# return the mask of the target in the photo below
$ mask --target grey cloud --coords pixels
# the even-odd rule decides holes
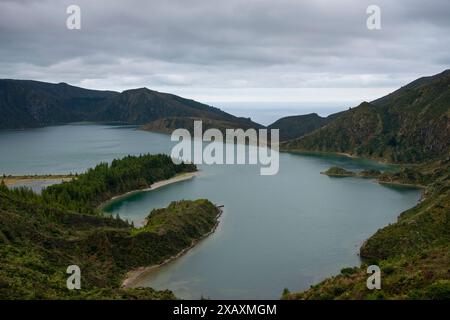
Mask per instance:
[[[447,0],[423,1],[416,0],[376,1],[382,10],[382,31],[369,31],[366,27],[366,9],[372,0],[345,0],[332,2],[321,0],[231,0],[225,1],[209,0],[131,1],[83,0],[75,1],[82,10],[82,30],[65,29],[66,7],[74,1],[43,1],[23,0],[19,1],[0,1],[0,78],[31,78],[56,82],[63,81],[79,84],[101,84],[107,86],[108,80],[112,87],[142,86],[211,87],[291,88],[300,87],[396,87],[418,76],[442,71],[449,64],[450,4]]]

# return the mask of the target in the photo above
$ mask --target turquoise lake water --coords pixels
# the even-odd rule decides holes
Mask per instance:
[[[152,191],[137,193],[113,203],[105,209],[109,212],[139,223],[152,209],[167,206],[172,200],[206,198],[225,207],[217,231],[180,258],[149,274],[138,285],[173,290],[178,297],[198,299],[202,296],[219,299],[278,299],[284,287],[294,291],[305,289],[326,277],[338,273],[342,267],[359,265],[358,250],[363,241],[380,228],[395,221],[400,212],[415,205],[420,197],[420,191],[412,188],[379,185],[372,180],[356,178],[332,178],[319,174],[331,166],[341,166],[352,171],[370,168],[386,169],[386,166],[372,161],[335,156],[280,154],[280,171],[275,176],[260,176],[258,166],[242,165],[201,165],[198,177]],[[169,136],[140,131],[131,126],[75,124],[18,131],[0,131],[0,174],[36,174],[80,172],[102,161],[109,161],[129,154],[152,153],[170,153],[172,143]]]

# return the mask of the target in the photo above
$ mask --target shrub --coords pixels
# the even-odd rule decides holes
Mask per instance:
[[[438,280],[428,287],[426,291],[426,298],[437,300],[445,300],[450,299],[450,280]]]
[[[342,269],[341,270],[341,274],[345,275],[349,275],[354,274],[357,270],[357,268],[347,267]]]

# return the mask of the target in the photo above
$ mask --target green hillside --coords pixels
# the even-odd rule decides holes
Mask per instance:
[[[395,183],[426,186],[422,201],[413,208],[401,213],[397,222],[380,229],[361,246],[359,255],[365,260],[361,267],[347,268],[342,269],[341,274],[327,279],[304,292],[296,293],[285,292],[282,298],[289,299],[450,299],[450,117],[450,69],[434,76],[421,78],[386,96],[369,103],[365,102],[357,107],[344,112],[337,118],[326,125],[301,138],[295,139],[282,144],[282,149],[290,151],[306,151],[342,152],[360,156],[381,159],[393,162],[410,163],[393,172],[365,172],[357,175],[377,178],[380,183]],[[370,263],[380,266],[382,273],[382,290],[369,290],[366,286],[367,273],[366,268]],[[339,168],[330,171],[339,172],[345,169]]]
[[[65,83],[54,84],[36,81],[26,80],[12,80],[6,79],[0,81],[0,129],[9,129],[33,127],[88,120],[97,108],[108,99],[118,95],[117,92],[89,90],[72,86]]]
[[[369,103],[365,102],[356,107],[342,113],[335,119],[323,127],[316,130],[305,136],[285,142],[281,145],[281,149],[287,151],[312,151],[348,153],[353,155],[381,159],[392,162],[407,163],[415,163],[439,158],[446,154],[449,148],[450,134],[450,69],[438,75],[419,79],[389,95]]]
[[[267,127],[270,129],[279,129],[279,135],[280,141],[284,141],[296,138],[301,137],[317,129],[322,127],[328,123],[333,119],[333,116],[327,117],[322,117],[315,113],[310,114],[284,117],[278,120]]]
[[[120,286],[127,272],[138,267],[158,264],[186,249],[213,229],[217,223],[219,209],[207,200],[185,201],[173,202],[165,209],[156,210],[150,214],[144,227],[139,229],[120,219],[107,216],[93,209],[85,215],[74,209],[74,203],[84,208],[97,203],[92,197],[79,197],[90,193],[71,192],[78,190],[88,190],[94,194],[95,187],[102,188],[102,177],[114,177],[128,188],[134,188],[133,178],[127,178],[128,171],[119,169],[134,163],[144,168],[150,164],[149,157],[161,160],[158,156],[144,156],[115,161],[116,164],[108,168],[101,166],[94,169],[99,178],[86,180],[85,177],[94,178],[93,173],[82,175],[61,187],[69,195],[68,202],[61,202],[59,196],[45,197],[37,195],[26,189],[8,189],[4,184],[0,184],[0,299],[175,299],[174,295],[169,291],[156,291],[150,288],[140,289],[125,289]],[[66,286],[66,267],[76,264],[81,268],[81,290],[68,290]],[[111,194],[116,190],[117,181],[108,179],[107,187],[112,187]],[[154,170],[164,169],[162,164],[152,164]],[[55,188],[49,194],[60,195],[59,189]]]
[[[329,278],[305,291],[298,293],[285,293],[283,299],[450,299],[450,157],[444,160],[420,165],[414,168],[404,169],[397,173],[389,174],[383,174],[381,180],[400,183],[407,183],[426,184],[424,199],[416,206],[402,213],[399,217],[397,222],[379,230],[363,244],[360,250],[360,255],[365,260],[361,267],[344,268],[339,275]],[[369,290],[366,286],[367,274],[366,269],[369,264],[375,264],[381,267],[381,290]]]

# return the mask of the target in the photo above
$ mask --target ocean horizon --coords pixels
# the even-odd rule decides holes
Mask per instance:
[[[254,121],[263,125],[269,125],[283,117],[302,115],[312,113],[316,113],[321,116],[324,117],[334,113],[346,110],[350,107],[354,107],[358,105],[358,102],[335,102],[331,103],[327,102],[322,103],[292,102],[205,102],[208,104],[239,117],[250,117],[252,121]]]

